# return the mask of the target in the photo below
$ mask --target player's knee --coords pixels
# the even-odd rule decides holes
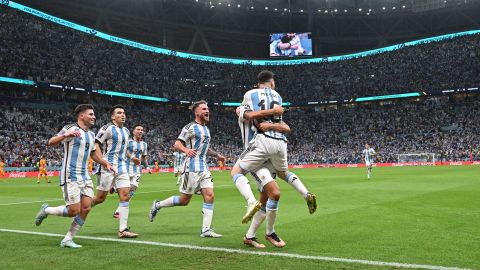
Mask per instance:
[[[280,192],[279,190],[275,190],[271,192],[270,191],[269,198],[276,201],[278,201],[280,198]]]
[[[102,196],[98,196],[100,197],[96,197],[94,200],[94,204],[97,205],[103,203],[105,201],[106,197]]]
[[[187,206],[189,204],[190,200],[190,198],[180,197],[179,204],[179,206]]]
[[[82,207],[81,212],[87,214],[89,213],[91,209],[91,205],[85,205],[83,206]]]
[[[69,207],[68,210],[68,215],[69,217],[73,217],[77,216],[80,212],[80,207]]]

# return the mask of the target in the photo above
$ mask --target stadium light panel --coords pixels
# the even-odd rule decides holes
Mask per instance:
[[[361,102],[379,100],[390,99],[403,98],[416,97],[421,96],[421,93],[419,92],[414,92],[410,93],[399,94],[385,95],[379,96],[363,97],[357,98],[356,97],[355,102]]]

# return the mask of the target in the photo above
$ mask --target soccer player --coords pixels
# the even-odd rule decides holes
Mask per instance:
[[[52,183],[48,180],[47,169],[47,164],[46,159],[42,156],[39,162],[39,172],[37,176],[37,184],[40,184],[40,180],[41,176],[44,176],[47,182],[48,183]]]
[[[300,178],[293,173],[288,171],[287,150],[287,140],[284,132],[275,131],[275,129],[261,128],[265,130],[256,135],[249,147],[244,151],[231,171],[232,178],[242,195],[248,200],[250,200],[247,211],[242,220],[244,223],[248,222],[259,209],[259,203],[254,199],[249,199],[253,194],[249,185],[245,174],[253,171],[269,160],[279,176],[289,182],[294,182]],[[248,91],[244,96],[243,105],[249,106],[254,112],[272,110],[273,117],[263,118],[268,123],[277,123],[281,122],[281,115],[283,111],[280,106],[282,103],[282,98],[275,90],[275,82],[273,73],[269,71],[261,71],[258,76],[258,88]],[[278,208],[278,201],[271,200],[269,209],[267,209],[267,216],[269,210],[275,215]],[[316,208],[315,196],[310,196],[310,203],[307,199],[307,203],[312,209]],[[260,123],[257,119],[256,124]],[[269,235],[265,236],[268,240]]]
[[[93,159],[90,158],[88,161],[88,171],[89,175],[92,175],[93,173],[93,166],[94,162]]]
[[[176,151],[174,147],[173,146],[174,153],[173,151],[174,163],[174,174],[177,179],[176,185],[179,185],[181,180],[182,170],[183,164],[185,160],[186,155],[182,152]]]
[[[103,167],[99,169],[97,192],[92,204],[94,206],[103,203],[112,187],[116,188],[119,198],[119,206],[118,210],[119,216],[119,225],[118,238],[136,238],[139,234],[129,231],[127,226],[129,213],[129,204],[130,180],[126,163],[127,157],[126,155],[130,131],[124,126],[126,118],[124,107],[120,105],[115,105],[110,110],[110,114],[112,122],[102,127],[97,134],[96,139],[96,146],[103,151],[103,157],[116,168],[117,174],[114,174]]]
[[[4,170],[5,164],[1,158],[0,161],[0,176],[3,177],[5,176]]]
[[[159,165],[158,161],[155,161],[154,164],[154,171],[157,175],[159,172]]]
[[[369,144],[365,144],[365,147],[363,151],[362,151],[366,165],[367,169],[367,176],[369,180],[371,177],[372,168],[374,161],[374,157],[376,154],[376,153],[373,148],[371,148]]]
[[[155,200],[152,205],[149,215],[151,223],[157,214],[162,208],[188,205],[194,193],[201,192],[204,200],[202,211],[203,215],[203,222],[200,237],[221,237],[222,235],[215,232],[211,227],[213,216],[214,202],[213,179],[207,165],[207,155],[215,157],[219,160],[224,160],[223,156],[209,148],[211,136],[207,125],[209,121],[209,109],[206,101],[202,100],[192,104],[190,108],[195,116],[195,121],[188,124],[182,130],[174,145],[175,149],[182,152],[187,156],[182,169],[182,177],[181,184],[179,188],[180,196],[173,196],[161,201]]]
[[[129,200],[130,202],[139,186],[142,170],[141,163],[144,162],[145,166],[148,166],[148,162],[147,158],[148,152],[147,147],[147,143],[142,140],[144,131],[143,126],[139,125],[135,125],[132,132],[133,138],[128,141],[127,156],[127,164],[128,172],[130,180],[130,185]],[[119,209],[118,207],[113,215],[114,219],[119,217]]]
[[[62,188],[65,205],[51,207],[46,203],[42,205],[40,210],[35,217],[35,223],[38,227],[42,222],[49,215],[68,217],[74,217],[71,226],[69,230],[60,244],[61,247],[78,248],[83,247],[74,242],[73,238],[83,225],[90,210],[90,206],[94,195],[93,188],[93,183],[87,172],[86,164],[89,157],[106,168],[109,171],[113,170],[111,164],[104,160],[96,149],[94,133],[89,130],[94,124],[96,118],[94,112],[94,107],[89,104],[81,104],[76,107],[74,112],[77,122],[73,124],[66,125],[60,132],[48,141],[48,146],[54,146],[62,143],[64,148],[64,157],[62,163],[62,169],[60,175],[60,185]]]
[[[266,161],[261,168],[251,173],[254,178],[260,192],[260,201],[262,205],[260,211],[255,214],[251,225],[244,239],[246,245],[258,248],[264,248],[265,246],[259,243],[255,237],[256,231],[266,217],[265,208],[268,197],[275,201],[275,199],[268,195],[273,192],[267,192],[269,187],[265,185],[274,180],[277,174],[270,161]],[[250,142],[254,137],[257,129],[252,120],[247,120],[258,118],[269,112],[262,111],[254,112],[245,105],[244,106],[238,107],[236,111],[238,118],[238,122],[241,132],[244,147],[246,150],[250,146]],[[290,182],[285,179],[284,180],[299,192],[299,193],[307,202],[310,214],[314,213],[316,209],[316,198],[314,194],[309,192],[303,184],[300,179]],[[281,132],[290,133],[290,127],[282,121],[278,123],[271,123],[263,122],[257,125],[265,130],[259,130],[264,132],[269,129]],[[267,227],[267,234],[273,230],[273,225],[274,221],[269,220]],[[282,247],[282,243],[276,242],[272,242],[275,246]]]

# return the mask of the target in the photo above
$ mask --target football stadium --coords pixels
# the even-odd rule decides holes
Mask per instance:
[[[0,269],[357,269],[422,269],[457,270],[480,269],[480,0],[160,0],[64,1],[0,0]]]

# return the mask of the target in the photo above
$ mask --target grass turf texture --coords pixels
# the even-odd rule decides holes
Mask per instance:
[[[472,166],[439,167],[394,167],[374,168],[372,180],[367,180],[365,169],[354,168],[338,169],[304,169],[295,171],[310,190],[317,194],[319,208],[314,215],[309,215],[306,203],[294,190],[283,181],[279,181],[282,192],[277,218],[276,231],[288,243],[284,249],[276,249],[264,240],[264,226],[258,231],[257,238],[268,246],[265,251],[402,263],[434,265],[480,269],[480,182],[479,177],[480,167]],[[65,267],[64,262],[75,268],[113,266],[120,269],[143,268],[182,269],[244,269],[248,267],[270,267],[280,269],[396,269],[391,267],[276,257],[194,250],[82,239],[75,240],[84,246],[81,250],[62,249],[58,247],[61,237],[53,237],[0,232],[0,244],[2,248],[2,269],[57,269]],[[129,224],[131,230],[140,233],[139,240],[259,251],[243,246],[241,239],[249,227],[239,222],[246,209],[244,201],[232,183],[228,172],[214,172],[215,190],[215,208],[213,225],[216,231],[225,236],[219,239],[205,239],[200,237],[202,197],[195,195],[189,206],[161,209],[153,223],[148,222],[148,212],[153,199],[162,199],[178,194],[175,177],[171,174],[144,175],[139,190],[131,202]],[[61,191],[55,178],[51,185],[43,181],[39,186],[34,178],[0,180],[0,229],[8,229],[65,234],[71,222],[68,218],[49,216],[39,228],[34,225],[34,217],[43,201],[52,200],[48,204],[55,206],[63,203]],[[106,202],[93,209],[79,235],[98,237],[116,238],[119,222],[111,217],[118,203],[117,196],[110,195]]]

